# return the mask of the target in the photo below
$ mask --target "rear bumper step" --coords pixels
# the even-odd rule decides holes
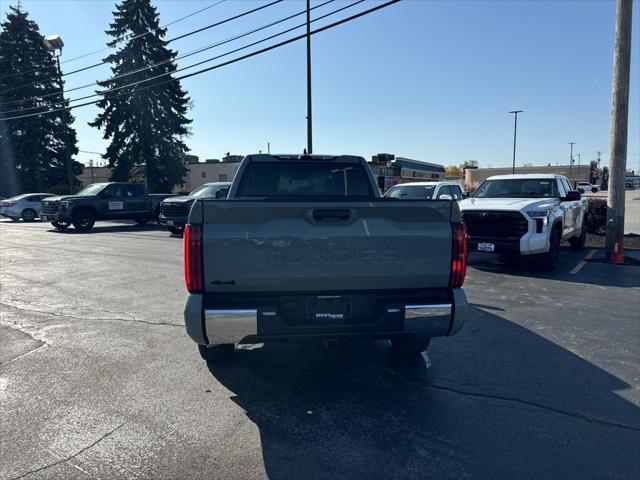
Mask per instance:
[[[184,315],[187,332],[197,344],[258,343],[268,341],[299,340],[333,337],[339,338],[382,338],[405,333],[410,333],[422,337],[452,336],[462,328],[467,316],[467,302],[463,289],[452,289],[452,303],[424,304],[388,304],[379,319],[373,323],[364,325],[339,324],[334,327],[330,325],[322,325],[315,328],[289,326],[278,316],[275,306],[259,306],[255,308],[203,308],[203,295],[191,294],[187,297]]]

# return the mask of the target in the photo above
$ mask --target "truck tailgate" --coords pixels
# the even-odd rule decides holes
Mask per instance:
[[[202,201],[192,212],[189,223],[203,223],[205,291],[220,293],[271,293],[351,291],[391,291],[407,289],[447,287],[451,265],[452,233],[451,229],[452,201],[397,201],[378,200],[363,202],[276,202],[231,200],[223,201]]]

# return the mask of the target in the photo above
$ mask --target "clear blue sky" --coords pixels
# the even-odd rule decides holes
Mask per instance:
[[[580,153],[583,162],[594,159],[600,149],[605,165],[608,159],[615,8],[614,1],[443,1],[408,0],[313,37],[313,60],[314,152],[370,155],[381,152],[444,164],[459,164],[468,159],[477,159],[483,167],[511,165],[513,120],[508,110],[524,109],[518,120],[518,163],[568,163],[570,141],[575,141],[574,154]],[[192,135],[186,142],[199,158],[219,158],[226,152],[245,154],[266,149],[269,141],[273,152],[301,152],[306,143],[306,78],[304,41],[183,81],[193,101]],[[22,5],[39,24],[43,34],[59,33],[65,41],[64,60],[104,47],[108,37],[103,33],[111,19],[115,1],[22,0]],[[218,41],[304,9],[304,1],[287,1],[238,21],[171,43],[180,54]],[[636,1],[634,15],[628,166],[640,171],[638,72],[639,6]],[[168,28],[167,39],[254,7],[262,2],[230,0]],[[100,131],[86,125],[98,113],[94,106],[74,110],[80,149],[101,152],[106,148]],[[212,3],[216,0],[191,1],[155,0],[163,25]],[[110,72],[106,66],[66,77],[67,89],[106,77]],[[266,35],[262,32],[231,44],[179,61],[181,67]],[[62,64],[65,72],[102,59],[102,54]],[[316,10],[317,15],[348,4],[340,0]],[[377,2],[366,2],[339,14],[344,16],[367,8]],[[69,93],[71,98],[92,93],[90,89]],[[17,2],[0,1],[2,13]],[[85,162],[98,156],[82,153],[77,158]],[[284,24],[289,27],[302,22],[301,16]],[[280,25],[267,31],[273,33],[287,27]]]

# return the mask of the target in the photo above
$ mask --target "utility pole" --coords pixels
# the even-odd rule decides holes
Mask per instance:
[[[579,153],[577,154],[578,160],[578,171],[577,176],[578,174],[578,179],[580,182],[580,170],[581,158],[581,154]]]
[[[268,150],[268,154],[270,154],[270,142],[267,142]]]
[[[517,111],[512,111],[508,112],[511,114],[515,114],[514,119],[514,132],[513,153],[513,162],[512,173],[515,174],[515,169],[516,149],[516,145],[517,125],[517,121],[518,113],[522,113],[524,111],[520,110],[515,110]]]
[[[306,35],[307,58],[307,152],[309,155],[313,153],[312,130],[312,104],[311,73],[311,46],[310,23],[310,0],[307,0],[306,17]]]
[[[571,181],[572,172],[573,156],[573,145],[577,142],[567,142],[569,143],[571,148],[570,153],[570,168],[569,177],[570,183]]]
[[[612,112],[610,142],[609,186],[607,212],[607,234],[605,254],[607,260],[611,263],[624,263],[623,250],[625,202],[625,186],[628,124],[632,24],[632,0],[617,0],[616,7],[616,18],[612,96]]]

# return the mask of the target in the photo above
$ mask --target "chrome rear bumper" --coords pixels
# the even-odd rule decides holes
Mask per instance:
[[[259,335],[258,323],[278,319],[275,307],[260,307],[248,309],[222,309],[203,308],[203,295],[191,294],[187,298],[184,316],[188,334],[197,344],[253,343],[269,338]],[[454,336],[462,327],[467,317],[467,302],[463,289],[453,289],[453,302],[444,304],[423,304],[389,305],[386,310],[386,316],[399,318],[403,329],[390,331],[378,331],[349,333],[344,331],[334,334],[324,329],[316,334],[297,334],[294,328],[279,337],[306,338],[334,336],[365,337],[376,335],[382,336],[403,333],[412,333],[420,337]]]

